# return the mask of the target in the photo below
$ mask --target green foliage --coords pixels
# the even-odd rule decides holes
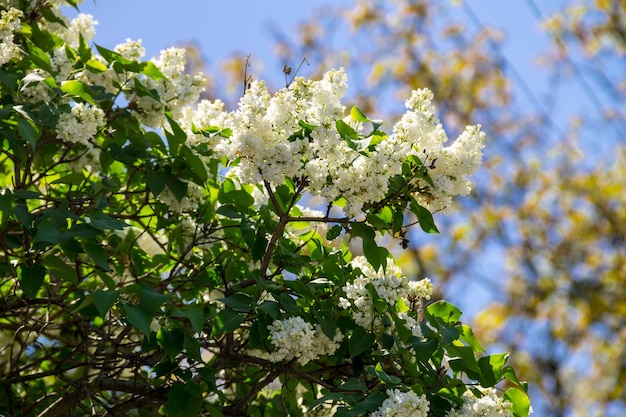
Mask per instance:
[[[386,390],[396,388],[426,396],[437,417],[463,403],[462,395],[474,384],[486,389],[505,381],[512,387],[505,392],[517,417],[528,415],[526,387],[518,381],[504,354],[487,356],[469,326],[460,323],[461,310],[444,301],[427,304],[428,295],[397,295],[392,300],[379,282],[408,282],[395,269],[390,251],[378,243],[383,235],[406,243],[405,215],[412,211],[424,232],[438,233],[432,214],[413,197],[435,187],[420,159],[412,156],[402,165],[403,173],[390,179],[389,191],[380,202],[368,203],[357,217],[332,217],[331,213],[342,208],[342,196],[329,203],[325,214],[306,217],[298,203],[306,199],[307,176],[285,178],[282,183],[245,184],[233,173],[243,157],[230,161],[214,155],[208,141],[234,135],[228,126],[187,126],[175,104],[182,94],[169,98],[166,93],[175,82],[152,62],[139,62],[96,44],[94,51],[82,35],[73,43],[48,30],[60,19],[55,8],[38,4],[24,18],[15,39],[21,47],[9,65],[1,66],[2,166],[0,173],[0,297],[0,336],[16,333],[0,352],[7,361],[0,370],[0,414],[52,416],[108,412],[120,415],[133,408],[139,415],[302,415],[311,408],[335,405],[337,416],[354,416],[375,412],[387,397]],[[357,124],[371,123],[372,131],[364,135],[337,115],[334,125],[339,136],[356,152],[366,156],[387,138],[380,125],[354,106],[349,114]],[[280,327],[297,318],[304,324],[293,340],[314,332],[314,338],[297,355],[282,357]],[[368,277],[362,297],[372,309],[369,323],[357,300],[346,306],[350,284]],[[297,132],[284,139],[309,141],[316,126],[300,120]],[[373,276],[358,262],[348,245],[356,237]],[[70,70],[63,74],[54,51],[63,52]],[[318,342],[328,345],[322,353],[314,351]],[[29,87],[46,96],[28,95]],[[149,115],[161,121],[154,127]]]

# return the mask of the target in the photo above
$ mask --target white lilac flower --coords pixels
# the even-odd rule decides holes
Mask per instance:
[[[14,43],[14,33],[20,26],[20,18],[24,15],[21,10],[14,8],[10,8],[8,11],[4,10],[0,11],[0,65],[4,65],[17,55],[19,52],[19,48]]]
[[[89,147],[91,146],[89,141],[96,135],[98,131],[104,124],[104,112],[99,108],[95,106],[89,106],[83,103],[77,103],[72,107],[71,112],[61,114],[55,129],[57,138],[67,142],[75,143],[79,143]]]
[[[69,59],[66,52],[65,47],[61,46],[63,47],[56,48],[52,53],[50,60],[51,67],[55,74],[55,81],[59,84],[68,79],[70,75],[72,67],[72,64]]]
[[[432,101],[432,94],[429,90],[422,89],[413,91],[412,95],[406,102],[407,111],[393,128],[394,141],[411,145],[406,155],[417,155],[429,168],[428,173],[434,182],[434,188],[429,189],[429,193],[416,195],[417,202],[432,211],[449,208],[454,196],[468,194],[471,188],[467,177],[475,172],[482,162],[482,151],[485,134],[480,131],[480,126],[468,126],[462,134],[449,146],[444,146],[448,138],[436,114],[436,109]]]
[[[91,41],[95,36],[96,32],[95,27],[98,23],[91,14],[85,14],[81,13],[72,20],[67,28],[60,27],[61,30],[54,32],[59,34],[63,40],[73,48],[78,48],[80,36],[87,42]]]
[[[158,100],[152,97],[131,92],[128,97],[129,101],[135,102],[138,108],[135,113],[141,122],[147,126],[158,128],[162,126],[166,121],[164,114],[166,107],[171,113],[174,119],[178,119],[182,116],[184,108],[189,106],[197,100],[204,89],[205,80],[202,74],[190,75],[185,73],[186,59],[186,50],[182,48],[171,48],[161,51],[160,56],[152,61],[166,79],[154,79],[147,77],[143,78],[142,82],[148,90],[155,89],[158,95]]]
[[[352,308],[355,322],[367,329],[375,329],[381,327],[381,320],[377,315],[372,298],[367,286],[372,285],[378,294],[390,307],[394,307],[401,298],[407,306],[410,298],[429,299],[432,293],[433,287],[428,278],[415,282],[402,275],[401,271],[393,262],[388,262],[386,272],[376,272],[364,257],[360,256],[353,259],[351,264],[354,268],[358,268],[361,272],[352,282],[347,284],[342,288],[345,293],[346,297],[340,297],[339,306],[345,309]]]
[[[214,116],[210,124],[232,128],[232,136],[223,139],[214,147],[217,155],[239,163],[240,182],[252,184],[263,180],[275,185],[281,184],[285,178],[300,177],[308,180],[307,192],[333,202],[340,198],[345,200],[344,213],[349,217],[358,217],[365,205],[381,200],[386,195],[390,178],[401,173],[403,161],[411,154],[421,158],[432,167],[430,171],[435,187],[426,195],[417,194],[418,202],[433,211],[448,206],[453,196],[470,192],[467,177],[480,165],[483,136],[478,127],[471,127],[449,147],[442,146],[448,139],[436,115],[436,109],[432,101],[432,93],[427,89],[415,90],[406,104],[408,111],[394,127],[394,134],[384,139],[371,149],[365,144],[356,146],[343,139],[336,128],[336,121],[345,117],[345,107],[340,103],[347,87],[347,77],[341,69],[328,71],[320,81],[314,81],[297,78],[288,86],[271,96],[263,82],[253,81],[240,101],[237,110],[227,116],[222,112],[218,121]],[[295,135],[303,129],[302,121],[309,130],[306,137]],[[363,128],[353,121],[348,123],[358,131]]]
[[[133,61],[140,61],[144,57],[145,53],[145,49],[142,45],[142,40],[140,39],[135,41],[127,38],[124,43],[119,44],[115,46],[114,51],[118,53],[126,59]]]
[[[320,329],[305,321],[302,317],[296,316],[281,320],[276,320],[268,327],[271,337],[271,342],[275,349],[269,355],[268,359],[273,362],[296,359],[300,365],[304,365],[310,361],[324,355],[332,355],[338,348],[343,336],[339,330],[331,341]]]
[[[496,389],[490,388],[481,389],[483,397],[476,397],[472,391],[468,390],[463,394],[464,404],[461,408],[448,411],[445,417],[510,417],[512,414],[511,407],[511,403],[497,396]]]
[[[370,414],[370,417],[427,417],[430,409],[428,400],[427,400],[425,395],[418,396],[415,392],[411,391],[403,392],[397,389],[387,390],[388,397],[376,412]]]
[[[215,127],[219,129],[230,126],[230,113],[226,112],[224,103],[219,99],[214,101],[204,100],[200,100],[194,108],[188,106],[182,108],[180,118],[177,120],[181,127],[187,134],[187,144],[194,146],[200,145],[206,143],[212,148],[219,142],[220,136],[216,133],[211,139],[201,134],[193,134],[192,127],[199,129],[207,127]]]

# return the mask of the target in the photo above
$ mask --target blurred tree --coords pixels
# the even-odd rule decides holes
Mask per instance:
[[[285,62],[296,62],[306,56],[316,71],[325,71],[325,66],[347,66],[351,74],[362,77],[352,98],[363,108],[381,108],[376,99],[406,94],[406,89],[429,85],[438,101],[447,129],[459,129],[471,119],[489,126],[491,137],[481,181],[472,198],[461,203],[481,210],[464,210],[440,222],[453,221],[456,232],[449,240],[429,241],[427,237],[411,236],[411,254],[404,266],[417,275],[427,274],[446,284],[448,294],[468,293],[468,286],[490,290],[490,297],[477,303],[485,311],[475,317],[483,337],[517,352],[513,360],[533,386],[536,414],[546,416],[618,416],[626,411],[624,331],[626,312],[626,222],[624,187],[626,155],[622,147],[626,131],[626,110],[623,106],[626,83],[623,58],[626,47],[626,3],[622,1],[571,1],[556,14],[546,19],[532,0],[525,2],[553,41],[538,61],[546,66],[555,97],[560,84],[575,82],[595,111],[581,115],[573,114],[566,130],[540,104],[522,78],[501,53],[502,38],[498,31],[484,27],[467,3],[457,7],[445,1],[396,0],[391,2],[358,1],[348,10],[324,10],[300,26],[300,34],[277,34],[279,54]],[[389,113],[399,113],[401,109],[387,108]],[[465,19],[459,19],[459,11],[465,11]]]

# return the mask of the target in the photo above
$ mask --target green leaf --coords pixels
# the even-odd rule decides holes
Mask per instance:
[[[333,240],[339,236],[342,230],[342,226],[340,225],[333,225],[328,231],[326,235],[326,239],[329,241]]]
[[[164,169],[157,167],[153,166],[147,162],[146,165],[146,181],[148,188],[152,193],[156,197],[165,189],[167,181],[169,177],[168,172]]]
[[[93,301],[100,315],[104,317],[117,301],[119,297],[119,292],[117,291],[96,290],[93,296]]]
[[[361,123],[370,121],[357,106],[353,106],[351,110],[351,115],[352,119],[356,121]]]
[[[102,62],[96,59],[89,59],[86,63],[85,61],[85,66],[90,72],[95,73],[102,73],[107,71],[108,70],[107,66],[102,63]]]
[[[481,382],[483,386],[488,387],[493,386],[499,382],[502,376],[502,368],[505,366],[508,359],[508,353],[503,353],[501,354],[494,354],[487,356],[478,359],[478,364],[482,372],[483,378]]]
[[[507,389],[504,395],[505,399],[512,403],[513,407],[513,415],[516,417],[528,417],[530,410],[530,400],[527,394],[520,390],[514,387]]]
[[[464,346],[448,345],[443,347],[451,358],[457,357],[461,359],[463,366],[463,371],[469,372],[473,372],[477,375],[470,375],[471,378],[475,379],[479,379],[482,375],[481,370],[477,362],[473,349],[468,346]]]
[[[386,269],[387,259],[389,255],[389,252],[386,248],[378,246],[375,241],[367,241],[363,240],[363,251],[364,255],[373,268],[377,271],[382,267],[383,271],[387,270]]]
[[[374,391],[364,399],[356,404],[353,411],[359,414],[352,414],[354,415],[364,415],[374,411],[378,409],[387,397],[386,394],[379,391]]]
[[[365,257],[375,270],[379,270],[382,265],[384,271],[386,268],[387,257],[389,253],[387,249],[378,246],[375,240],[376,234],[373,228],[365,223],[357,222],[351,224],[351,236],[361,237],[363,252]]]
[[[222,298],[218,300],[222,302],[227,306],[231,308],[231,309],[245,312],[252,311],[256,303],[253,298],[248,295],[244,293],[236,293],[226,298]]]
[[[109,256],[105,248],[99,244],[94,242],[88,242],[83,246],[86,252],[96,265],[106,271],[111,271],[111,270],[108,264],[108,260]]]
[[[169,122],[172,131],[170,132],[166,129],[164,129],[172,155],[177,155],[179,146],[183,144],[186,141],[187,137],[185,132],[175,120],[168,113],[166,116]]]
[[[144,288],[141,292],[140,297],[140,305],[145,309],[152,315],[165,303],[168,301],[172,294],[162,294],[155,291],[151,289]]]
[[[82,62],[86,62],[90,60],[92,57],[92,51],[83,35],[79,33],[79,40],[78,53]]]
[[[251,255],[254,262],[258,261],[264,256],[267,247],[268,241],[263,230],[258,230],[256,237],[253,247],[251,249]]]
[[[90,225],[100,230],[122,230],[129,226],[125,222],[111,217],[106,214],[102,213],[96,214],[90,214],[89,217],[90,221]]]
[[[18,131],[21,137],[28,142],[32,149],[34,149],[39,136],[39,131],[37,127],[31,120],[23,119],[18,119]]]
[[[187,182],[179,180],[179,179],[173,176],[168,179],[167,184],[168,188],[179,202],[187,195],[188,186],[189,184]]]
[[[30,40],[26,40],[27,49],[30,55],[31,60],[40,68],[50,73],[54,73],[51,67],[50,63],[50,59],[46,52],[34,44]]]
[[[283,292],[284,293],[281,293],[278,300],[280,304],[286,312],[291,313],[297,313],[301,310],[292,296],[288,294]]]
[[[376,339],[373,333],[369,333],[361,326],[357,326],[353,331],[349,341],[349,349],[350,357],[353,358],[371,349]]]
[[[393,214],[392,227],[392,232],[394,235],[400,232],[404,223],[404,213],[401,211],[397,211]]]
[[[426,309],[426,314],[427,318],[431,319],[435,319],[440,322],[450,325],[454,325],[458,322],[461,317],[462,313],[460,309],[454,305],[444,300],[440,300],[435,302],[428,305]]]
[[[254,199],[249,193],[244,190],[234,190],[224,193],[223,194],[220,189],[219,197],[219,201],[224,204],[232,204],[240,212],[242,212],[254,204]]]
[[[480,343],[474,334],[472,328],[467,325],[461,325],[460,339],[464,341],[473,348],[475,352],[485,352],[484,347]]]
[[[143,332],[144,334],[149,335],[151,331],[150,326],[154,315],[141,305],[133,305],[126,303],[122,303],[127,318],[129,323],[139,330]]]
[[[429,338],[424,341],[417,337],[412,337],[409,342],[413,348],[418,358],[425,362],[427,362],[437,350],[439,346],[437,340],[433,338]]]
[[[68,282],[72,284],[78,284],[78,277],[76,272],[74,268],[63,261],[60,257],[53,255],[47,255],[43,261],[43,265],[47,268],[49,272],[57,278]]]
[[[258,306],[258,310],[260,310],[266,313],[270,318],[275,319],[279,316],[280,312],[280,304],[274,301],[265,300]]]
[[[187,318],[190,322],[193,328],[196,333],[201,333],[204,327],[205,319],[204,313],[201,308],[195,305],[188,305],[184,307],[179,309],[175,309],[171,314],[175,317],[182,317]]]
[[[518,379],[514,370],[511,366],[505,366],[501,369],[501,373],[504,378],[509,381],[514,383],[516,385],[522,387],[523,385]]]
[[[401,379],[393,375],[389,375],[384,371],[380,362],[373,368],[368,369],[373,371],[372,375],[378,377],[381,382],[388,385],[395,386],[401,383]]]
[[[51,184],[73,184],[71,185],[83,183],[82,182],[86,179],[85,178],[84,174],[78,172],[75,172],[68,174],[61,177],[51,182]]]
[[[18,279],[25,296],[29,298],[34,298],[37,294],[44,281],[46,270],[43,265],[35,265],[31,266],[21,265],[18,268]]]
[[[192,172],[197,176],[201,183],[206,183],[208,176],[204,163],[197,154],[185,146],[181,146],[181,154],[185,159],[185,163],[190,167]]]
[[[68,95],[81,98],[90,104],[95,106],[95,101],[91,95],[87,91],[87,86],[83,83],[79,81],[75,80],[69,80],[62,83],[61,90],[68,94]]]
[[[144,64],[143,68],[140,72],[155,80],[157,80],[161,79],[166,80],[166,78],[153,62],[147,61],[149,62],[142,63]]]
[[[50,218],[46,218],[41,221],[37,227],[37,230],[34,238],[34,242],[38,243],[42,242],[56,244],[64,242],[67,238],[60,231],[54,219]],[[16,205],[16,210],[18,207]]]
[[[168,330],[162,327],[158,330],[156,338],[158,345],[162,347],[167,355],[173,360],[178,353],[182,352],[183,348],[185,334],[182,330],[176,327],[170,330]]]
[[[168,400],[167,413],[167,417],[186,417],[199,415],[202,408],[203,400],[201,396],[194,395],[194,390],[188,390],[186,386],[181,384],[175,384],[170,388]],[[195,384],[192,380],[188,384]]]
[[[367,390],[367,386],[362,382],[354,378],[351,378],[339,387],[339,390],[348,391],[357,391],[366,392]]]
[[[410,206],[411,210],[416,216],[423,231],[427,233],[439,233],[439,231],[435,224],[433,216],[431,212],[427,209],[418,204],[416,200],[412,196]]]
[[[355,150],[359,150],[359,145],[355,142],[358,141],[358,134],[353,128],[340,119],[336,121],[336,127],[337,131],[340,135],[347,143],[350,148]]]
[[[215,317],[213,323],[213,331],[215,335],[232,332],[236,330],[244,320],[244,316],[232,310],[228,309],[224,309],[219,312]]]
[[[13,195],[14,195],[16,199],[37,199],[41,197],[42,196],[39,192],[28,190],[23,190],[17,189],[19,190],[13,190]]]

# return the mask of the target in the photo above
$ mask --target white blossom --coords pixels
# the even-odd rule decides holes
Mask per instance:
[[[340,103],[347,88],[347,77],[342,69],[327,71],[322,80],[314,81],[298,78],[289,86],[271,95],[263,82],[253,81],[240,101],[236,111],[212,120],[217,125],[231,128],[233,135],[222,139],[215,147],[216,153],[238,163],[241,182],[252,184],[262,180],[274,185],[281,184],[285,178],[305,178],[308,183],[306,191],[315,196],[320,196],[332,203],[341,198],[346,202],[342,210],[349,217],[356,217],[362,213],[364,206],[382,200],[387,193],[390,178],[401,173],[403,163],[408,155],[418,156],[427,165],[435,187],[417,195],[418,202],[433,211],[449,206],[453,196],[470,192],[467,177],[480,165],[483,135],[477,127],[469,127],[453,145],[444,148],[447,136],[437,118],[431,91],[423,89],[414,91],[407,103],[408,111],[394,128],[394,134],[381,140],[375,146],[369,147],[370,139],[348,142],[338,131],[336,121],[345,117],[345,107]],[[359,132],[364,127],[349,119],[347,123]],[[419,178],[420,188],[429,185]]]
[[[430,405],[424,394],[418,396],[415,392],[411,391],[403,392],[397,389],[396,389],[386,391],[388,397],[376,412],[370,414],[370,417],[427,417],[430,409],[429,405]]]
[[[76,103],[69,113],[64,113],[60,115],[56,128],[57,139],[58,138],[67,142],[75,143],[79,143],[89,147],[91,146],[89,141],[95,136],[98,131],[104,124],[104,112],[99,108],[95,106],[89,106],[83,103]]]
[[[79,41],[81,34],[85,42],[90,42],[95,37],[96,31],[95,27],[98,23],[93,17],[92,15],[81,13],[72,19],[67,29],[60,25],[58,25],[59,30],[55,30],[54,32],[59,34],[64,41],[73,48],[77,48],[79,45]]]
[[[186,60],[184,48],[171,48],[161,51],[159,57],[151,60],[166,78],[155,79],[148,77],[144,77],[140,80],[148,90],[155,90],[158,95],[158,100],[148,95],[141,95],[133,92],[128,95],[128,100],[137,104],[136,115],[144,125],[157,128],[162,127],[166,120],[163,110],[169,109],[174,119],[178,119],[182,116],[184,108],[189,106],[197,100],[204,89],[203,85],[205,80],[202,74],[190,75],[185,73]]]
[[[471,188],[467,177],[475,172],[482,162],[482,151],[485,134],[480,131],[480,126],[468,126],[462,134],[449,146],[443,146],[449,140],[436,114],[436,108],[432,102],[433,94],[429,90],[421,89],[413,91],[411,96],[406,102],[407,111],[392,129],[395,142],[400,142],[410,145],[405,155],[415,155],[428,167],[428,173],[435,187],[430,187],[426,192],[415,195],[417,202],[431,211],[443,210],[450,207],[454,196],[468,194]],[[421,187],[427,183],[420,183]]]
[[[339,348],[339,343],[343,339],[343,335],[338,330],[332,340],[325,335],[322,331],[310,323],[305,321],[302,317],[296,316],[281,320],[276,320],[268,327],[271,337],[271,342],[275,349],[269,355],[269,360],[273,362],[296,359],[300,365],[304,365],[310,361],[316,359],[320,356],[333,354]]]
[[[19,52],[19,48],[14,43],[14,33],[20,26],[20,18],[24,15],[21,10],[14,8],[10,8],[8,11],[4,10],[0,11],[0,65],[4,65],[17,55]]]
[[[115,46],[114,51],[118,53],[123,57],[128,60],[135,61],[140,61],[144,57],[145,53],[145,49],[142,45],[142,39],[135,40],[137,41],[127,38],[124,43],[119,44]]]
[[[478,397],[469,389],[462,395],[465,402],[461,408],[448,411],[445,417],[508,417],[512,416],[511,403],[497,396],[495,388],[484,388],[480,390],[484,396]]]
[[[399,300],[403,299],[405,304],[409,304],[408,298],[429,299],[432,293],[433,287],[428,278],[415,282],[402,275],[401,271],[393,262],[388,262],[386,272],[376,272],[363,256],[353,258],[351,262],[352,268],[357,268],[362,272],[352,282],[347,284],[342,288],[347,297],[340,297],[339,306],[345,309],[352,308],[355,322],[367,329],[374,329],[381,326],[381,321],[377,315],[371,295],[367,288],[368,285],[372,285],[378,294],[389,306],[394,307]]]

